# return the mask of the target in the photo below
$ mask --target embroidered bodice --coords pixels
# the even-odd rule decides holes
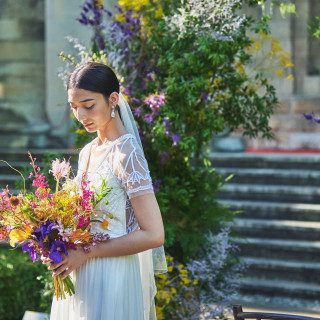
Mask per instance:
[[[92,233],[100,232],[109,234],[111,238],[117,237],[121,236],[138,228],[130,200],[132,198],[147,193],[153,193],[153,187],[147,162],[141,149],[135,138],[132,134],[128,133],[111,142],[110,142],[98,146],[98,137],[84,147],[80,152],[77,177],[75,179],[80,182],[85,171],[85,180],[89,182],[90,187],[94,189],[95,192],[99,192],[103,181],[108,181],[107,185],[112,187],[111,191],[96,207],[94,220],[107,221],[108,226],[105,230],[103,223],[93,222],[90,229]]]

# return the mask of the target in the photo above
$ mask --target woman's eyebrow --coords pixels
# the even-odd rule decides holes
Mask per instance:
[[[79,102],[81,103],[89,101],[96,100],[93,98],[88,98]],[[74,103],[72,101],[68,100],[69,103]]]

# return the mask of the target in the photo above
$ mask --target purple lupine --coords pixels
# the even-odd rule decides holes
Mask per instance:
[[[152,123],[153,122],[153,118],[152,114],[148,114],[148,113],[144,115],[143,118],[148,124]]]
[[[176,146],[179,141],[180,141],[181,137],[179,134],[175,134],[171,136],[173,142],[173,146]]]
[[[171,122],[170,124],[168,118],[163,118],[165,128],[165,132],[168,136],[170,134],[170,130]]]
[[[208,96],[205,92],[201,91],[201,96],[205,103],[208,103],[209,99],[208,101]]]
[[[153,112],[155,116],[158,116],[159,112],[159,109],[163,106],[165,101],[165,96],[163,92],[162,94],[158,95],[149,95],[145,100],[145,102],[147,105]]]
[[[134,116],[135,116],[139,117],[141,113],[141,107],[136,107],[138,108],[135,108],[134,112]]]
[[[158,179],[154,181],[153,186],[154,192],[157,193],[159,192],[162,182],[162,180],[160,179]]]

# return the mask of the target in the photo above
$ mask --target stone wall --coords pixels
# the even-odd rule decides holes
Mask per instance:
[[[40,136],[33,133],[45,132],[49,129],[45,119],[44,103],[45,99],[45,85],[44,36],[44,1],[38,0],[0,0],[0,147],[22,147],[28,145],[40,145],[44,143],[44,139]]]
[[[308,36],[308,32],[307,27],[309,20],[312,16],[320,16],[320,7],[317,0],[295,0],[296,10],[299,15],[287,15],[285,19],[280,15],[279,10],[273,9],[273,19],[271,25],[272,35],[279,39],[281,45],[285,50],[290,52],[294,66],[291,71],[294,76],[294,81],[280,79],[272,81],[277,90],[277,94],[280,102],[278,107],[269,121],[275,135],[275,140],[268,140],[259,138],[255,139],[245,138],[246,147],[256,149],[320,149],[320,125],[311,123],[303,118],[303,113],[314,113],[320,116],[320,69],[319,40]],[[261,15],[261,11],[257,10],[254,12],[250,11],[257,16]],[[234,136],[240,136],[242,132],[238,132],[231,134]]]

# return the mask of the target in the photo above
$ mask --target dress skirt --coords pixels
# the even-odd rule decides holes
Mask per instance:
[[[143,297],[138,255],[134,255],[116,257],[96,258],[90,259],[70,275],[75,285],[75,295],[69,297],[65,300],[61,300],[57,301],[56,297],[53,298],[50,320],[144,320]]]

